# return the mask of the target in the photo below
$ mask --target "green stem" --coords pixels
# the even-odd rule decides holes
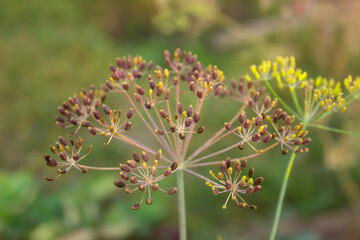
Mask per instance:
[[[360,135],[360,132],[356,131],[348,131],[339,129],[326,126],[310,123],[309,126],[320,129],[334,132],[339,133],[351,135]]]
[[[288,162],[288,164],[286,170],[286,174],[285,174],[283,179],[280,193],[279,198],[277,204],[274,220],[273,225],[271,231],[270,240],[275,240],[276,235],[280,218],[284,200],[285,195],[292,167],[296,156],[295,152],[293,152]]]
[[[186,219],[185,197],[184,182],[184,171],[181,169],[180,168],[177,172],[177,181],[178,189],[177,193],[178,197],[178,206],[179,220],[179,224],[180,240],[186,240],[187,238]]]
[[[292,93],[291,91],[291,95],[294,103],[296,107],[298,113],[302,116],[303,114],[302,108],[299,102],[298,95],[297,97],[296,91],[295,89]]]
[[[299,119],[301,119],[297,113],[290,108],[291,107],[287,105],[274,90],[268,81],[267,79],[265,82],[267,87],[274,97],[276,97],[281,104],[288,112],[294,115]]]

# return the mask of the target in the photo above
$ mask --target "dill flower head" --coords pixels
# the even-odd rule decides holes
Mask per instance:
[[[225,93],[231,98],[237,101],[242,103],[246,103],[252,99],[258,92],[260,96],[261,95],[264,94],[266,90],[266,87],[260,85],[259,81],[252,81],[249,76],[247,76],[248,78],[241,77],[238,83],[234,80],[231,81],[231,88],[229,87],[225,87]]]
[[[160,174],[158,174],[159,162],[162,157],[162,151],[158,150],[155,160],[152,163],[148,154],[143,151],[140,156],[138,153],[134,152],[132,160],[128,160],[125,164],[119,164],[121,170],[120,174],[121,180],[117,180],[113,183],[116,187],[125,189],[128,194],[132,194],[133,192],[137,191],[143,192],[142,197],[139,203],[134,204],[131,208],[134,210],[140,209],[141,205],[146,198],[145,203],[150,206],[153,202],[151,196],[151,192],[161,191],[169,195],[173,195],[177,192],[177,188],[173,187],[166,191],[159,186],[158,182],[169,176],[172,172],[176,170],[179,162],[173,162],[169,167],[165,167],[164,171]]]
[[[243,170],[247,167],[247,160],[241,160],[243,161],[236,160],[233,165],[233,168],[229,157],[220,164],[220,170],[215,176],[214,171],[210,170],[210,174],[216,181],[207,181],[206,183],[212,190],[215,195],[223,194],[224,193],[228,195],[226,200],[222,207],[225,210],[230,199],[236,203],[240,208],[250,207],[252,209],[257,210],[257,206],[247,204],[241,195],[247,195],[255,193],[260,191],[263,178],[259,177],[254,180],[253,181],[254,167],[250,168],[247,175],[242,175]]]
[[[151,70],[152,66],[153,66],[153,62],[148,62],[140,56],[133,57],[129,55],[130,56],[124,57],[120,57],[116,59],[116,67],[112,64],[110,65],[111,75],[110,79],[106,80],[105,84],[100,85],[105,92],[116,92],[116,90],[128,90],[130,85],[134,84],[134,82],[142,77],[147,71]]]
[[[83,147],[83,138],[79,137],[75,142],[72,138],[69,139],[70,145],[64,137],[59,136],[59,142],[56,142],[55,146],[51,145],[50,148],[53,154],[55,154],[60,161],[60,162],[57,161],[49,155],[45,153],[45,161],[46,165],[50,167],[54,167],[58,168],[58,174],[55,178],[51,178],[46,176],[43,178],[49,181],[54,181],[62,175],[68,172],[71,168],[75,168],[79,170],[79,171],[83,173],[87,172],[87,169],[78,163],[83,159],[90,153],[92,149],[92,144],[88,149],[88,150],[85,154],[81,156],[81,151]]]
[[[353,78],[350,74],[348,77],[344,79],[344,85],[348,92],[353,95],[357,98],[360,96],[360,77],[356,77],[354,80]]]
[[[74,97],[69,97],[68,102],[64,102],[63,105],[58,107],[58,111],[61,116],[56,116],[56,123],[59,127],[64,128],[78,125],[79,126],[75,133],[79,130],[79,129],[94,112],[105,99],[105,95],[102,91],[99,93],[96,91],[94,86],[91,86],[88,92],[84,88],[79,95],[74,95]]]
[[[311,141],[311,138],[304,138],[308,134],[308,130],[303,130],[304,123],[300,123],[294,126],[293,127],[295,120],[295,116],[290,116],[285,112],[281,109],[277,109],[272,115],[272,117],[268,116],[267,117],[268,122],[272,125],[275,131],[272,136],[276,141],[280,142],[282,152],[285,156],[288,152],[290,150],[298,154],[299,153],[308,152],[308,147],[298,148],[298,147],[306,144]]]
[[[332,111],[335,112],[342,112],[346,111],[345,103],[345,99],[343,97],[343,93],[341,88],[341,84],[340,82],[336,82],[332,79],[328,81],[326,78],[318,77],[315,81],[315,88],[313,92],[313,97],[315,101],[320,103],[321,108],[322,108],[328,112]]]

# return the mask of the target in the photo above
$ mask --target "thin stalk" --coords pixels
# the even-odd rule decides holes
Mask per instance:
[[[190,161],[196,157],[198,155],[205,150],[210,146],[217,142],[217,141],[221,139],[215,139],[219,136],[226,130],[225,127],[223,127],[215,134],[205,143],[194,152],[191,156],[186,159],[186,162]],[[247,103],[245,104],[244,102],[244,104],[241,108],[234,116],[229,123],[232,124],[237,119],[239,114],[244,110],[247,105]]]
[[[166,151],[167,149],[165,145],[164,145],[163,141],[161,141],[159,137],[154,131],[145,119],[130,97],[127,92],[128,91],[124,91],[123,90],[124,94],[129,102],[135,110],[142,121],[146,126],[151,133],[155,138],[161,145]],[[168,151],[169,155],[173,157]]]
[[[281,143],[277,142],[272,145],[264,149],[263,150],[263,151],[258,153],[246,156],[239,158],[231,159],[232,162],[238,160],[243,160],[253,158],[263,154],[273,148],[280,144]],[[209,162],[193,164],[186,165],[187,168],[200,167],[213,165],[217,165],[223,162],[221,161],[215,161],[213,162]]]
[[[291,95],[296,108],[298,113],[302,116],[303,116],[303,113],[302,108],[299,101],[296,91],[295,89],[292,93],[291,91]]]
[[[226,152],[235,148],[239,146],[239,143],[236,143],[231,146],[218,151],[199,158],[197,159],[192,160],[194,161],[189,162],[189,164],[193,164],[201,161],[205,159],[207,159],[218,155],[222,153]]]
[[[296,118],[301,119],[299,115],[294,111],[291,108],[291,107],[286,104],[275,91],[272,87],[270,83],[269,83],[267,79],[265,82],[267,87],[274,97],[276,97],[278,100],[284,107],[288,112],[296,116]]]
[[[191,140],[195,126],[195,123],[193,123],[190,128],[190,132],[186,139],[185,138],[185,143],[183,151],[183,156],[185,157]],[[195,112],[199,112],[200,113],[202,106],[204,101],[201,99],[199,99],[197,103],[197,105],[195,111]]]
[[[109,171],[119,171],[122,169],[119,167],[100,167],[90,166],[78,164],[75,165],[82,168],[85,168],[91,170]],[[157,166],[157,168],[168,168],[168,166]],[[144,167],[140,166],[137,167],[140,169],[144,169]]]
[[[310,123],[309,126],[320,129],[329,131],[339,133],[351,135],[360,135],[360,132],[356,131],[350,131],[334,128],[326,126]]]
[[[178,206],[179,222],[179,226],[180,240],[186,240],[187,238],[186,219],[186,212],[185,199],[184,180],[184,173],[183,169],[179,169],[179,171],[177,171],[177,181],[178,189],[177,193],[178,197]]]
[[[280,218],[284,200],[285,195],[292,167],[296,156],[295,152],[293,152],[288,162],[287,169],[286,167],[286,172],[283,179],[279,197],[277,204],[274,220],[273,225],[271,231],[270,238],[268,239],[272,240],[275,240],[276,235]]]

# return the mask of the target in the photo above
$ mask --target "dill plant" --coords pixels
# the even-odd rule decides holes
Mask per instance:
[[[291,170],[296,154],[308,152],[307,144],[311,141],[307,129],[311,127],[346,133],[345,131],[315,124],[317,121],[335,112],[345,112],[347,104],[360,96],[360,78],[349,77],[343,82],[348,93],[345,97],[338,82],[319,77],[314,80],[308,77],[307,73],[297,68],[293,57],[287,58],[278,57],[275,62],[265,61],[259,66],[250,66],[251,74],[243,76],[237,81],[226,81],[224,73],[215,66],[211,65],[204,67],[194,54],[178,49],[172,54],[168,51],[164,52],[166,67],[154,66],[153,62],[145,61],[141,56],[116,58],[116,65],[110,65],[110,77],[99,87],[92,86],[71,97],[58,108],[59,115],[55,117],[57,126],[69,131],[67,137],[59,137],[57,142],[49,147],[54,157],[45,154],[45,163],[50,167],[57,168],[58,174],[54,177],[43,177],[50,182],[66,174],[73,168],[85,173],[91,171],[119,171],[119,178],[114,180],[114,185],[129,194],[139,194],[139,201],[131,205],[132,210],[140,210],[145,205],[153,204],[152,194],[159,192],[169,195],[177,195],[178,202],[180,239],[187,239],[184,177],[195,177],[204,182],[223,202],[220,207],[226,209],[230,201],[241,208],[258,209],[258,207],[246,202],[246,195],[260,192],[264,177],[254,177],[254,167],[247,167],[252,160],[274,148],[278,148],[282,154],[291,153],[282,186],[270,239],[274,239]],[[80,133],[82,127],[92,135],[103,139],[105,147],[115,141],[119,141],[130,146],[129,158],[116,163],[111,167],[101,167],[81,164],[81,160],[89,155],[93,146],[88,146],[86,153],[81,152],[85,145]],[[208,107],[208,100],[214,98],[220,105],[222,96],[234,99],[234,117],[216,125],[206,125],[201,116],[202,109]],[[280,98],[271,83],[272,78],[276,81],[280,90],[287,87],[294,103],[293,107]],[[217,130],[215,134],[210,137],[192,152],[188,148],[197,141],[197,135],[206,134],[206,129]],[[226,137],[236,136],[234,143],[220,150],[205,154],[214,148],[211,147]],[[108,106],[104,102],[108,94],[119,94],[124,96],[126,103],[120,102],[115,106]],[[162,188],[162,182],[174,175],[177,179],[177,185],[167,189]],[[231,154],[225,159],[219,159],[218,155],[226,153],[235,148],[239,149],[238,154]],[[205,176],[199,173],[199,168],[209,168],[209,175]],[[240,150],[248,147],[254,153],[247,155]],[[301,105],[297,93],[302,90],[303,101]],[[141,133],[132,134],[133,128],[139,128]],[[134,117],[142,124],[132,124]],[[151,139],[151,144],[145,143],[143,139]],[[123,108],[130,104],[129,110]],[[273,96],[267,94],[268,89]]]

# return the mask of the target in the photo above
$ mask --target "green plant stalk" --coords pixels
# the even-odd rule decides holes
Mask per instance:
[[[185,196],[184,183],[184,173],[183,169],[179,169],[177,172],[177,181],[178,189],[177,193],[178,197],[178,206],[179,222],[179,226],[180,240],[186,240],[187,238],[186,216]]]
[[[310,123],[309,126],[320,129],[329,131],[339,133],[350,135],[360,135],[360,132],[356,131],[348,131],[340,129],[330,127],[316,124]]]
[[[299,115],[303,116],[303,113],[301,105],[300,105],[298,97],[295,90],[292,93],[291,91],[291,95],[296,108],[298,113],[299,113]]]
[[[279,197],[276,208],[275,216],[274,219],[272,229],[271,228],[270,240],[275,240],[276,235],[280,218],[284,200],[285,195],[287,188],[288,182],[293,164],[296,156],[295,152],[293,152],[288,162],[287,169],[286,167],[286,172],[283,179]]]
[[[294,115],[299,119],[299,118],[301,119],[298,114],[289,107],[280,97],[274,90],[268,81],[267,79],[265,82],[267,87],[273,96],[276,97],[281,104],[287,111]]]

